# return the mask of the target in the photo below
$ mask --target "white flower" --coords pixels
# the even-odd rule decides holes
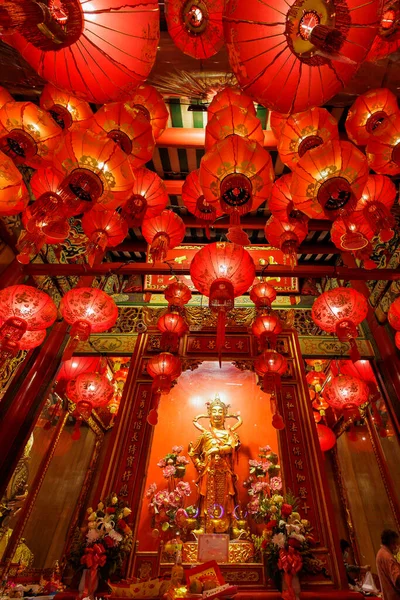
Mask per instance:
[[[279,523],[279,528],[286,527],[287,523],[286,525],[286,521],[282,520],[280,520]]]
[[[113,529],[108,533],[109,537],[110,537],[117,543],[121,542],[121,541],[123,538],[123,536]]]
[[[86,537],[87,540],[90,544],[90,542],[94,542],[98,540],[100,536],[100,533],[95,529],[90,529],[87,534]]]
[[[294,532],[295,534],[299,534],[300,530],[300,527],[297,525],[290,524],[286,524],[286,530],[288,534],[292,534]]]
[[[280,548],[283,548],[286,542],[286,536],[282,533],[277,533],[279,534],[275,534],[272,538],[272,543]]]
[[[289,537],[296,539],[301,543],[305,541],[305,537],[302,535],[296,532],[292,532]]]
[[[130,515],[132,511],[131,510],[130,508],[126,507],[123,510],[123,517],[126,517]]]

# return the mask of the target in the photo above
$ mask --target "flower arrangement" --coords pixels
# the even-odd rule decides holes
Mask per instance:
[[[193,515],[194,511],[193,507],[184,508],[185,498],[191,495],[191,488],[188,482],[179,481],[171,492],[167,489],[157,490],[157,486],[154,482],[146,492],[146,496],[149,500],[149,510],[152,520],[152,526],[154,534],[162,532],[167,533],[176,533],[176,529],[184,528],[184,520]]]
[[[187,457],[181,455],[183,448],[182,446],[173,446],[172,451],[169,453],[157,463],[157,466],[161,468],[164,476],[167,480],[172,477],[177,478],[183,478],[186,473],[186,465],[190,462]]]
[[[250,476],[243,484],[248,488],[248,493],[251,498],[247,506],[248,512],[256,523],[265,523],[270,517],[269,503],[272,495],[277,494],[282,490],[282,480],[279,476],[280,468],[278,456],[271,450],[270,446],[266,446],[259,448],[259,460],[249,460]]]

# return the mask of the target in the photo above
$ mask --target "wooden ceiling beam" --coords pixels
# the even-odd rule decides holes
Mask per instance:
[[[306,242],[301,244],[298,250],[298,254],[339,254],[340,250],[335,247],[333,243],[314,243]],[[133,240],[126,240],[117,246],[109,249],[109,250],[120,252],[146,252],[148,246],[145,241]],[[195,241],[185,241],[182,243],[189,245],[195,245],[199,244]],[[265,243],[255,243],[256,247],[269,246]]]

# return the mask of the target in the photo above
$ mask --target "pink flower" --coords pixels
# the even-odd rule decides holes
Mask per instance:
[[[256,482],[251,485],[251,488],[253,492],[253,494],[257,494],[263,491],[264,490],[269,488],[268,483],[266,482]]]
[[[271,451],[271,447],[269,445],[265,445],[267,446],[261,447],[259,449],[260,453],[261,453],[265,454]]]
[[[263,461],[262,460],[261,467],[265,472],[267,472],[269,468],[272,464],[270,461]]]
[[[183,451],[183,446],[173,446],[172,449],[172,453],[177,454],[178,454]]]
[[[254,514],[258,512],[260,507],[258,497],[254,498],[249,504],[248,502],[248,511],[252,514]]]
[[[176,463],[179,464],[189,464],[190,461],[184,456],[178,456],[176,460]]]
[[[157,489],[157,485],[154,483],[152,484],[151,484],[146,493],[146,497],[149,498],[153,496]]]
[[[260,461],[259,461],[252,459],[250,460],[249,461],[249,466],[253,467],[257,467],[260,466]]]
[[[166,466],[166,462],[165,459],[160,459],[158,463],[157,464],[158,467],[162,468]]]
[[[273,477],[270,481],[270,486],[271,490],[276,491],[280,491],[282,488],[282,481],[281,477]]]
[[[162,469],[163,475],[166,479],[167,478],[174,476],[176,472],[175,466],[173,465],[169,465]]]
[[[190,484],[187,482],[179,481],[179,482],[176,487],[176,491],[183,496],[190,496],[191,492]]]

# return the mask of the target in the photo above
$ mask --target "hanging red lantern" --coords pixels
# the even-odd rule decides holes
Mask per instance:
[[[400,331],[400,297],[397,297],[392,303],[389,308],[388,313],[388,321],[391,326],[397,331]]]
[[[269,310],[271,308],[272,302],[274,302],[277,296],[276,290],[273,286],[266,282],[260,281],[252,287],[250,293],[250,297],[251,301],[255,304],[257,309],[262,309],[264,308]]]
[[[399,113],[399,110],[396,96],[386,88],[379,88],[370,90],[358,96],[349,110],[345,125],[349,139],[356,144],[361,145],[366,145],[373,136],[380,136],[390,122],[390,118]]]
[[[224,0],[218,0],[212,1],[206,0],[165,0],[165,15],[169,34],[177,47],[186,54],[196,59],[204,60],[216,54],[221,48],[224,42],[223,36],[222,15],[224,7]]]
[[[128,155],[133,170],[141,167],[152,158],[155,145],[151,126],[149,121],[142,111],[129,107],[128,103],[116,102],[103,105],[94,115],[91,124],[92,133],[105,135],[112,140]]]
[[[175,281],[167,286],[164,292],[164,296],[168,303],[170,311],[176,308],[181,308],[189,302],[192,296],[190,289],[187,285],[178,281]]]
[[[366,153],[368,161],[369,167],[379,174],[394,176],[400,174],[400,112],[391,118],[385,130],[377,136],[369,140],[366,149]]]
[[[283,330],[282,324],[278,317],[271,313],[257,316],[252,325],[252,332],[256,337],[262,350],[268,342],[271,348],[275,349],[276,345],[277,337]]]
[[[366,222],[375,234],[378,234],[383,243],[391,240],[394,234],[395,220],[390,211],[395,201],[397,193],[396,187],[389,177],[381,175],[370,175],[363,191],[362,195],[357,204],[356,209],[352,216],[352,220],[357,224]]]
[[[146,365],[147,372],[153,379],[152,389],[154,393],[165,395],[169,393],[171,389],[173,381],[177,379],[180,375],[182,370],[182,366],[179,357],[167,352],[163,352],[150,358]]]
[[[353,363],[352,361],[345,360],[341,360],[339,364],[340,364],[340,372],[344,375],[349,375],[358,378],[365,382],[368,386],[371,399],[376,399],[380,396],[375,376],[371,365],[368,360],[359,360]]]
[[[397,0],[390,0],[384,3],[378,32],[374,40],[366,60],[371,61],[375,61],[382,58],[385,58],[394,52],[397,51],[400,46],[400,8]]]
[[[316,394],[315,397],[314,402],[313,400],[312,405],[313,409],[320,411],[321,414],[324,415],[326,410],[329,408],[329,405],[326,401],[324,397],[319,394]]]
[[[29,200],[29,196],[21,174],[15,165],[12,159],[0,152],[0,216],[8,216],[20,213],[27,205]]]
[[[360,356],[355,339],[358,335],[357,326],[366,318],[368,310],[368,306],[366,298],[359,292],[351,288],[338,287],[325,292],[314,301],[311,315],[315,324],[328,333],[335,333],[341,342],[349,342],[350,346],[350,356],[353,361],[359,360]]]
[[[290,264],[294,267],[297,263],[297,254],[299,246],[304,240],[308,234],[308,223],[303,219],[293,219],[289,222],[285,222],[281,221],[272,215],[265,225],[264,232],[269,244],[282,250],[285,256],[289,257]]]
[[[282,129],[286,122],[289,116],[288,114],[283,114],[276,111],[270,111],[269,116],[270,116],[269,121],[270,126],[272,131],[278,143],[282,130]]]
[[[331,407],[338,411],[349,410],[353,410],[368,402],[369,394],[369,389],[367,384],[358,378],[347,375],[340,375],[330,379],[330,381],[325,385],[324,394],[326,400]]]
[[[57,381],[67,381],[75,379],[80,375],[87,372],[95,372],[103,374],[104,370],[102,358],[98,356],[84,356],[80,357],[74,357],[67,361],[61,362],[61,367],[56,378]]]
[[[328,365],[329,361],[326,359],[305,359],[306,364],[316,371],[319,372],[325,369]]]
[[[322,452],[327,452],[331,450],[336,444],[336,436],[334,432],[328,427],[322,424],[317,424],[317,430],[319,442]]]
[[[323,419],[322,418],[321,414],[317,411],[313,411],[313,417],[316,424],[321,423],[319,422]]]
[[[114,211],[105,211],[94,208],[82,217],[82,227],[85,234],[90,240],[86,248],[86,252],[89,265],[92,266],[96,263],[101,262],[104,254],[107,248],[116,246],[122,243],[128,232],[128,226],[124,218],[118,213]]]
[[[4,87],[0,86],[0,108],[1,108],[8,102],[12,102],[15,100],[14,99],[11,95]]]
[[[70,235],[70,228],[68,222],[65,220],[56,221],[50,224],[49,225],[51,229],[48,235],[43,232],[44,227],[37,227],[35,230],[32,226],[30,231],[22,231],[17,243],[16,247],[19,252],[16,257],[19,263],[24,264],[29,264],[30,260],[38,254],[45,244],[60,244]],[[29,220],[29,207],[23,211],[22,219],[23,223]]]
[[[286,120],[282,126],[277,147],[279,155],[283,163],[290,168],[295,167],[300,158],[311,149],[319,146],[327,141],[339,138],[338,125],[336,119],[324,108],[315,107],[306,111],[290,115]]]
[[[0,110],[0,150],[17,163],[23,163],[35,168],[48,164],[52,161],[54,152],[60,143],[62,134],[62,130],[47,113],[31,102],[7,102]]]
[[[271,395],[271,408],[273,415],[272,424],[275,429],[281,430],[285,428],[285,424],[282,417],[279,412],[277,405],[277,396],[281,389],[281,376],[287,371],[287,361],[285,357],[276,351],[271,349],[272,350],[266,350],[254,361],[254,368],[257,374],[263,377],[263,391],[266,393]]]
[[[248,96],[238,87],[228,85],[220,91],[216,93],[207,109],[208,119],[209,120],[219,111],[233,105],[236,106],[241,107],[243,111],[248,112],[255,116],[256,112],[253,100]]]
[[[144,219],[150,219],[159,215],[165,210],[169,200],[165,185],[162,179],[156,173],[145,168],[139,168],[134,171],[135,178],[129,199],[124,205],[121,214],[127,222],[129,227],[140,226]]]
[[[230,0],[227,4],[224,15],[224,31],[231,67],[238,80],[240,87],[262,105],[285,114],[303,111],[310,107],[323,105],[347,84],[365,58],[377,31],[381,2],[377,0],[367,4],[362,0],[335,0],[328,3],[312,0],[306,3],[298,0],[277,0],[270,4],[255,0],[243,3]]]
[[[147,78],[154,63],[159,39],[159,8],[156,2],[148,0],[144,3],[140,0],[131,0],[127,6],[118,0],[70,0],[66,2],[53,2],[46,5],[25,0],[6,0],[2,5],[3,9],[1,23],[4,30],[19,31],[7,39],[22,55],[43,79],[89,102],[100,104],[107,102],[128,99],[135,88]]]
[[[239,225],[240,216],[258,208],[270,195],[274,177],[274,173],[271,158],[268,152],[261,147],[257,142],[235,135],[231,135],[216,144],[211,151],[205,154],[201,161],[199,180],[206,200],[211,203],[220,202],[221,210],[230,215],[231,225]]]
[[[105,376],[95,372],[86,372],[81,374],[75,379],[68,381],[66,389],[67,396],[72,403],[76,404],[76,409],[78,416],[72,436],[74,440],[79,439],[80,435],[79,429],[80,423],[82,419],[88,420],[93,410],[106,406],[110,401],[114,393],[114,388]]]
[[[18,342],[18,346],[20,350],[30,350],[36,348],[42,344],[46,337],[47,332],[46,328],[41,330],[33,331],[26,331]]]
[[[161,214],[153,218],[144,220],[142,227],[142,235],[150,246],[149,254],[152,262],[163,262],[167,256],[168,250],[172,249],[177,246],[183,241],[185,234],[185,227],[184,223],[180,217],[170,210],[164,210]]]
[[[71,130],[80,128],[83,129],[87,126],[89,119],[94,115],[90,107],[89,103],[74,96],[70,93],[59,89],[50,83],[47,83],[44,87],[40,99],[40,107],[51,115],[54,120],[63,130],[67,129]]]
[[[0,328],[0,362],[7,360],[18,352],[20,348],[19,344],[25,332],[43,330],[51,326],[54,322],[57,316],[57,309],[53,301],[49,295],[33,287],[25,285],[13,285],[0,290],[0,320],[2,324]]]
[[[215,113],[208,121],[205,134],[205,151],[207,152],[212,149],[213,145],[229,136],[234,134],[258,142],[262,147],[264,142],[264,134],[262,129],[260,120],[251,112],[244,111],[242,107],[234,105],[229,106]]]
[[[274,182],[271,193],[271,197],[268,201],[268,207],[273,216],[278,220],[290,223],[292,222],[296,223],[299,218],[305,220],[308,218],[300,211],[295,209],[290,189],[292,178],[292,173],[289,173],[282,176]]]
[[[64,178],[60,190],[63,201],[69,204],[80,201],[87,211],[95,205],[105,210],[112,210],[124,204],[128,198],[134,182],[134,176],[127,155],[110,139],[98,136],[87,130],[85,131],[74,131],[66,133],[63,139],[63,143],[58,149],[53,158],[54,167],[63,174]]]
[[[320,218],[322,214],[333,220],[337,217],[344,217],[349,215],[354,211],[368,178],[368,166],[365,155],[351,143],[333,140],[307,152],[299,161],[293,174],[291,185],[292,198],[296,209],[300,210],[311,218]]]
[[[247,291],[255,279],[255,268],[253,260],[248,252],[241,246],[231,243],[210,243],[196,253],[190,265],[190,273],[193,284],[199,292],[209,298],[209,306],[212,311],[218,314],[217,335],[217,352],[221,354],[225,341],[226,313],[234,307],[234,299]]]
[[[218,206],[212,204],[205,199],[199,180],[199,169],[191,172],[186,178],[182,188],[182,199],[186,208],[205,226],[207,238],[209,235],[209,225],[213,223],[217,218],[223,215],[223,213]]]
[[[371,241],[374,236],[374,232],[364,220],[355,218],[356,213],[353,213],[350,218],[342,219],[336,219],[332,225],[331,232],[331,239],[337,248],[344,251],[354,252],[357,257],[361,259],[367,252],[368,256],[372,250]]]
[[[113,299],[103,291],[97,288],[82,287],[72,289],[65,294],[60,303],[60,311],[65,321],[72,326],[70,333],[71,339],[63,355],[63,360],[66,361],[70,359],[79,342],[88,340],[91,334],[104,332],[114,326],[118,317],[118,309]]]
[[[161,342],[161,349],[166,351],[173,352],[177,351],[179,339],[184,335],[188,328],[184,318],[177,312],[167,312],[158,319],[157,326],[158,330],[162,333]]]
[[[324,383],[326,379],[326,375],[323,371],[319,371],[319,372],[312,370],[314,371],[309,371],[306,376],[306,380],[308,384],[308,385],[313,386],[316,392],[320,392],[322,388],[322,384]]]
[[[134,90],[126,104],[131,108],[139,110],[149,121],[152,128],[154,138],[157,140],[166,128],[169,116],[168,110],[161,94],[151,85],[147,83],[143,83]]]

